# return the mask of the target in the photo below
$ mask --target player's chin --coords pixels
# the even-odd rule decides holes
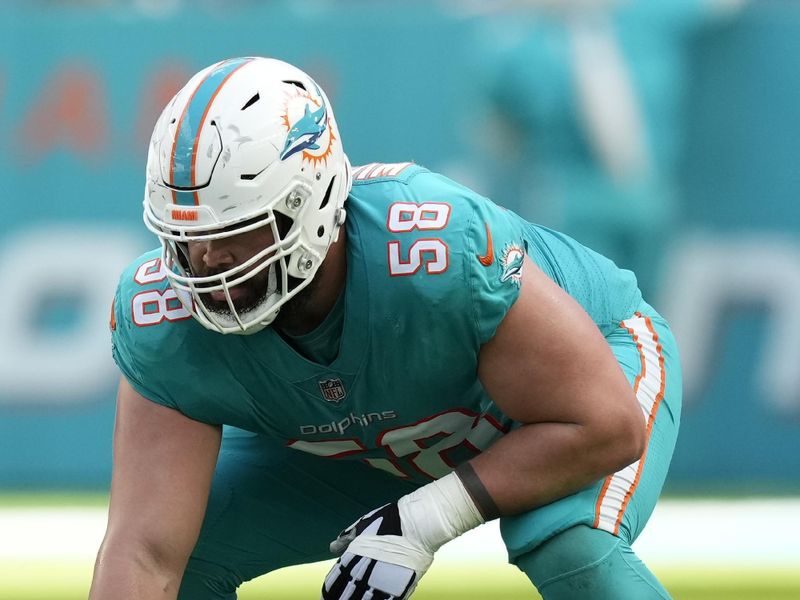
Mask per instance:
[[[244,293],[238,294],[232,300],[233,307],[238,314],[242,315],[252,310],[260,304],[265,299],[265,294],[256,292],[252,290],[246,290]],[[207,310],[221,315],[232,316],[232,311],[227,299],[215,299],[210,293],[200,294],[200,299]]]

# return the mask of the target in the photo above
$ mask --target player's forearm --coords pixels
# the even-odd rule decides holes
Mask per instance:
[[[369,585],[380,591],[380,597],[408,598],[419,579],[429,569],[435,553],[444,544],[486,521],[501,515],[519,513],[569,494],[635,460],[634,453],[641,452],[635,427],[626,433],[623,426],[602,425],[609,420],[589,416],[585,425],[549,423],[522,426],[499,440],[486,452],[451,473],[367,514],[343,532],[331,545],[331,551],[342,555],[325,580],[322,597],[326,600],[368,597],[357,591],[363,572],[370,572]]]
[[[170,566],[158,560],[150,553],[132,548],[113,548],[104,544],[99,553],[95,566],[89,600],[176,600],[183,574],[183,567],[174,564]]]
[[[496,509],[497,514],[484,515],[490,517],[517,514],[548,503],[578,491],[593,482],[619,470],[638,459],[641,453],[636,436],[629,436],[623,431],[599,434],[586,425],[558,423],[538,423],[524,425],[501,438],[487,450],[469,462],[474,472],[473,481],[469,481],[469,469],[465,477],[463,469],[459,473],[472,497],[484,493],[483,502],[478,496],[477,501],[488,506],[479,506],[483,512]]]

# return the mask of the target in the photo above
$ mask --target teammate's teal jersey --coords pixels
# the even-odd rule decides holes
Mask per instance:
[[[531,224],[453,181],[407,162],[394,165],[372,164],[354,170],[354,184],[346,206],[347,279],[344,294],[344,320],[338,354],[330,365],[319,365],[303,357],[270,327],[250,336],[220,334],[202,328],[181,305],[164,276],[158,250],[141,256],[123,273],[116,296],[112,332],[114,358],[128,381],[144,396],[202,422],[228,425],[271,436],[293,448],[321,456],[362,460],[403,478],[437,478],[486,448],[513,425],[488,398],[477,377],[478,350],[490,338],[519,295],[522,258],[526,255],[585,308],[605,335],[637,309],[642,300],[633,275],[563,235]]]

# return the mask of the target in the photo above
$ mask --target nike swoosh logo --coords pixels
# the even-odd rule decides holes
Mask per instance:
[[[484,255],[477,255],[479,262],[483,265],[487,267],[492,265],[494,261],[494,255],[492,237],[490,229],[488,223],[485,223],[485,226],[487,238],[487,253]]]

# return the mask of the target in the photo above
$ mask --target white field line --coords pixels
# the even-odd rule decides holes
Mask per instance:
[[[773,500],[689,501],[667,499],[659,503],[647,527],[633,547],[646,563],[660,567],[680,566],[757,567],[800,567],[800,499],[777,499]],[[43,561],[60,560],[92,561],[104,533],[106,522],[106,508],[16,508],[0,509],[0,562],[7,560]],[[468,533],[442,548],[437,557],[437,563],[450,562],[479,561],[485,566],[505,563],[506,555],[496,523],[490,523]]]

